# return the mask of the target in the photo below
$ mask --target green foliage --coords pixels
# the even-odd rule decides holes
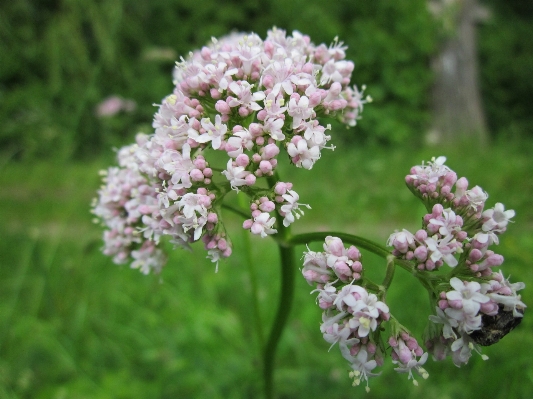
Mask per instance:
[[[161,275],[145,276],[124,266],[117,266],[99,252],[102,245],[100,227],[92,224],[89,203],[99,182],[98,169],[107,167],[110,159],[99,159],[90,163],[10,162],[1,158],[0,167],[0,397],[12,399],[203,398],[257,398],[261,389],[259,344],[253,332],[250,277],[243,251],[240,220],[230,224],[230,233],[235,245],[233,257],[220,265],[218,274],[201,249],[171,251],[171,260]],[[517,212],[516,222],[509,226],[496,250],[506,257],[501,269],[515,281],[526,281],[522,300],[531,307],[533,275],[533,237],[531,232],[533,181],[527,177],[533,174],[532,142],[506,143],[472,156],[471,147],[440,149],[438,154],[428,149],[354,147],[328,152],[311,172],[280,165],[282,176],[292,173],[302,201],[313,205],[295,225],[295,233],[321,229],[346,231],[383,242],[394,229],[419,227],[422,207],[403,185],[403,178],[411,166],[434,155],[448,155],[448,165],[489,192],[489,207],[499,201]],[[486,362],[474,355],[468,365],[458,369],[450,362],[428,362],[429,379],[415,388],[405,375],[397,375],[388,362],[379,378],[371,381],[371,393],[351,387],[346,364],[336,349],[330,351],[319,330],[320,314],[309,285],[298,276],[293,309],[278,352],[275,376],[279,398],[352,397],[385,398],[529,398],[533,388],[529,349],[533,344],[532,321],[527,312],[522,324],[498,344],[483,350],[491,359]],[[260,313],[266,332],[271,324],[277,303],[280,276],[275,243],[270,240],[247,235],[253,244],[253,265],[258,276]],[[424,291],[409,274],[399,269],[388,297],[393,312],[419,337],[427,320],[416,315],[425,313]],[[364,252],[363,264],[378,277],[383,275],[384,261]],[[346,185],[347,170],[350,176],[349,189],[338,190]],[[398,306],[407,296],[411,306]]]
[[[492,13],[490,19],[485,23],[481,25],[479,44],[481,67],[481,80],[484,103],[487,112],[488,120],[493,133],[506,137],[522,137],[533,134],[533,115],[531,111],[531,94],[533,90],[533,42],[531,38],[533,31],[533,3],[529,1],[516,0],[508,1],[486,0],[486,4],[491,6]]]
[[[222,36],[233,30],[255,32],[264,37],[268,29],[275,25],[290,32],[295,29],[310,35],[315,43],[330,43],[336,35],[349,46],[348,57],[356,62],[353,81],[358,84],[367,84],[369,93],[376,101],[368,107],[358,127],[347,132],[346,141],[353,141],[353,135],[361,140],[382,141],[395,143],[423,133],[428,122],[427,94],[431,79],[427,61],[435,47],[434,29],[423,0],[404,2],[357,2],[344,0],[327,3],[317,0],[224,1],[181,1],[155,0],[147,3],[123,0],[81,1],[62,0],[48,1],[19,0],[0,4],[0,53],[4,54],[0,68],[1,123],[0,146],[16,153],[19,158],[89,156],[132,141],[133,136],[139,129],[149,133],[155,103],[172,90],[171,75],[174,60],[203,45],[213,36]],[[114,94],[135,100],[139,107],[135,113],[99,119],[94,114],[95,107],[106,97]]]

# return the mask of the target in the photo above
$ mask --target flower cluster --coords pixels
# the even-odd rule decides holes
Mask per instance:
[[[307,250],[304,254],[302,273],[308,284],[316,285],[317,303],[323,311],[321,330],[324,338],[331,346],[338,344],[343,357],[351,363],[350,375],[355,386],[366,380],[376,375],[374,369],[381,364],[388,350],[396,371],[405,374],[417,385],[414,375],[418,374],[425,380],[429,375],[423,367],[430,353],[436,361],[450,356],[457,367],[467,363],[473,350],[481,354],[480,345],[492,345],[519,324],[526,306],[517,292],[525,287],[524,283],[512,283],[493,268],[502,265],[503,257],[488,248],[499,243],[499,237],[506,229],[515,212],[498,203],[492,209],[484,210],[487,195],[478,185],[469,190],[466,178],[457,179],[457,175],[444,164],[446,158],[440,157],[425,164],[413,167],[405,180],[412,192],[425,203],[428,213],[422,218],[422,228],[413,234],[405,229],[391,234],[386,244],[393,249],[387,259],[387,272],[382,284],[376,284],[363,275],[360,252],[353,246],[346,249],[340,237],[326,236],[322,252]],[[429,316],[429,323],[424,336],[425,351],[413,336],[389,311],[385,298],[397,265],[407,270],[423,283],[433,301],[436,313]],[[375,252],[375,248],[361,237],[349,236],[348,240]],[[450,268],[441,268],[445,263]]]
[[[383,363],[383,355],[382,344],[379,339],[379,326],[390,318],[389,308],[378,296],[357,283],[362,281],[363,268],[360,260],[362,255],[355,246],[345,247],[341,239],[337,237],[327,236],[321,253],[309,250],[304,253],[304,263],[302,274],[309,284],[316,284],[316,289],[312,292],[318,292],[317,303],[323,311],[321,330],[325,341],[333,345],[338,344],[343,357],[349,361],[352,369],[351,376],[354,380],[354,385],[359,385],[361,381],[366,381],[368,390],[368,378],[376,375],[372,370]]]
[[[223,199],[230,191],[243,192],[250,198],[251,219],[244,222],[243,227],[262,237],[277,233],[275,211],[283,218],[283,226],[287,227],[303,214],[302,208],[308,205],[298,203],[299,196],[292,188],[292,183],[277,182],[276,169],[281,149],[296,167],[311,169],[321,156],[322,149],[334,149],[330,144],[329,125],[324,125],[319,117],[336,117],[349,126],[355,125],[365,103],[369,101],[357,87],[349,85],[354,63],[345,59],[345,46],[336,39],[331,46],[313,44],[308,36],[295,32],[291,36],[274,27],[263,41],[257,34],[235,34],[216,41],[178,62],[174,74],[174,92],[163,99],[154,117],[154,135],[139,137],[137,144],[127,147],[129,162],[109,171],[106,183],[94,208],[94,212],[108,229],[104,237],[106,244],[105,252],[115,256],[115,261],[135,260],[134,265],[145,272],[160,269],[163,258],[157,246],[161,236],[169,236],[171,242],[182,248],[201,239],[213,263],[231,254],[231,243],[226,234],[221,213]],[[125,185],[124,198],[109,200],[108,192]],[[139,210],[124,207],[128,202],[139,203]],[[124,182],[133,173],[139,181]],[[267,181],[268,189],[258,182],[262,177]],[[130,228],[117,228],[117,223]],[[113,219],[107,216],[112,209]]]
[[[445,263],[454,270],[447,276],[431,280],[437,302],[436,313],[428,318],[439,328],[429,327],[426,343],[435,359],[442,360],[449,354],[457,366],[467,363],[473,350],[480,352],[478,344],[487,345],[497,342],[506,332],[490,339],[485,336],[492,318],[501,317],[507,313],[511,314],[511,324],[519,322],[525,305],[516,292],[524,287],[523,283],[512,284],[492,268],[502,265],[504,258],[488,248],[499,243],[499,235],[505,231],[510,220],[515,214],[513,210],[505,210],[502,204],[498,203],[491,209],[483,210],[488,196],[478,185],[468,190],[468,180],[463,177],[457,180],[457,174],[444,164],[446,157],[439,157],[423,165],[414,167],[406,178],[406,182],[411,191],[422,200],[430,212],[423,217],[422,228],[413,234],[406,230],[390,235],[387,245],[393,247],[392,254],[401,259],[412,262],[419,271],[435,271]]]

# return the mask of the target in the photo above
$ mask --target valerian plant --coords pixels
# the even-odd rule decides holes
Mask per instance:
[[[348,361],[354,386],[364,382],[368,391],[368,379],[376,375],[388,352],[399,373],[407,373],[416,385],[414,374],[429,377],[423,366],[430,354],[438,361],[450,355],[457,366],[467,363],[473,351],[480,353],[480,345],[491,345],[517,325],[526,306],[517,293],[525,284],[511,282],[493,268],[502,264],[504,258],[491,250],[515,213],[499,203],[484,211],[487,194],[478,186],[469,189],[466,178],[458,178],[441,157],[412,168],[406,179],[407,186],[428,208],[420,230],[413,233],[403,229],[390,235],[387,247],[348,233],[315,232],[291,236],[290,227],[311,206],[301,203],[294,182],[285,181],[277,173],[277,162],[287,160],[296,167],[311,170],[324,150],[332,150],[330,128],[322,122],[331,117],[353,127],[370,98],[355,86],[349,86],[354,63],[345,59],[345,46],[336,38],[330,46],[313,44],[307,35],[273,28],[264,40],[255,34],[233,34],[213,42],[178,62],[174,72],[174,92],[163,99],[154,117],[152,136],[138,134],[136,143],[118,150],[118,165],[103,172],[104,182],[92,210],[105,227],[103,252],[117,263],[129,263],[143,273],[160,272],[167,260],[160,243],[163,237],[178,247],[187,248],[193,243],[202,240],[208,258],[218,266],[220,260],[232,256],[232,243],[222,217],[222,209],[227,209],[243,219],[243,228],[260,237],[272,236],[279,247],[282,279],[279,309],[263,353],[265,397],[272,398],[274,353],[289,313],[294,284],[296,245],[323,241],[323,252],[305,251],[302,275],[316,289],[318,306],[324,310],[320,329],[327,343],[338,346],[343,357]],[[428,316],[428,326],[421,346],[411,332],[391,313],[385,298],[397,266],[410,272],[428,292],[434,313]],[[385,258],[386,272],[384,280],[377,284],[366,277],[359,247]]]

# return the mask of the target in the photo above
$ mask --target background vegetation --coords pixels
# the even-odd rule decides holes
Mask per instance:
[[[515,281],[526,281],[523,302],[531,304],[533,248],[532,174],[533,124],[529,95],[533,89],[531,35],[533,13],[527,2],[491,0],[492,17],[480,27],[481,79],[486,110],[493,136],[492,145],[481,150],[474,146],[425,148],[422,140],[429,123],[430,58],[438,48],[438,35],[424,1],[397,2],[381,1],[226,1],[167,1],[138,2],[128,1],[19,0],[0,4],[0,398],[256,398],[260,389],[259,345],[251,329],[250,284],[246,258],[242,254],[243,240],[253,240],[255,251],[253,265],[261,281],[261,316],[267,330],[277,304],[278,278],[277,254],[271,242],[242,234],[238,220],[233,227],[234,254],[216,275],[201,251],[173,251],[169,265],[160,276],[144,276],[126,267],[118,267],[100,253],[101,229],[90,222],[89,203],[99,185],[98,169],[106,168],[113,159],[112,147],[129,143],[137,130],[149,131],[155,103],[170,92],[172,63],[181,55],[232,29],[254,31],[263,36],[271,26],[308,33],[316,43],[329,42],[337,35],[349,46],[348,57],[356,61],[354,83],[366,83],[374,100],[355,130],[336,130],[339,150],[325,155],[311,172],[285,168],[281,174],[295,176],[301,198],[314,207],[295,226],[296,230],[331,229],[364,235],[383,243],[395,228],[417,229],[422,210],[402,182],[410,166],[435,155],[447,155],[450,167],[490,192],[489,205],[500,201],[517,212],[516,223],[510,226],[497,249],[507,258],[502,270]],[[467,366],[459,369],[450,362],[428,362],[430,378],[417,388],[386,366],[382,376],[372,382],[370,395],[350,387],[344,360],[323,341],[318,329],[320,313],[303,278],[299,280],[291,319],[279,351],[276,379],[280,398],[347,397],[464,398],[529,398],[533,389],[533,370],[527,348],[533,346],[532,324],[529,316],[510,337],[484,351],[491,359],[485,362],[475,355]],[[409,277],[399,271],[390,297],[393,312],[418,334],[424,329],[423,294]],[[135,100],[138,109],[106,118],[96,118],[95,107],[110,94]],[[364,264],[380,274],[382,262],[365,253]],[[393,305],[408,300],[409,306]],[[347,191],[346,174],[351,180]]]

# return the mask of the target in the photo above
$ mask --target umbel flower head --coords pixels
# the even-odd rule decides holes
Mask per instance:
[[[214,262],[231,255],[232,249],[221,215],[224,197],[231,191],[242,192],[249,197],[250,217],[242,226],[263,237],[276,233],[277,216],[283,218],[283,226],[287,227],[302,216],[309,205],[300,203],[299,196],[290,182],[277,181],[276,170],[280,156],[297,167],[309,169],[319,160],[323,149],[332,149],[330,127],[322,122],[322,117],[335,117],[350,127],[355,125],[365,103],[370,99],[349,82],[355,64],[345,59],[345,46],[336,39],[331,46],[313,44],[309,37],[298,32],[287,35],[285,31],[273,28],[264,41],[256,34],[233,34],[218,40],[213,38],[211,43],[178,62],[174,71],[174,90],[159,103],[153,122],[154,133],[148,136],[138,135],[136,143],[119,151],[119,166],[108,170],[93,211],[106,228],[104,236],[106,254],[112,255],[117,263],[128,262],[145,273],[159,271],[166,261],[158,246],[161,238],[167,236],[176,246],[187,247],[192,242],[203,240],[209,258]],[[260,179],[269,180],[266,189]]]

